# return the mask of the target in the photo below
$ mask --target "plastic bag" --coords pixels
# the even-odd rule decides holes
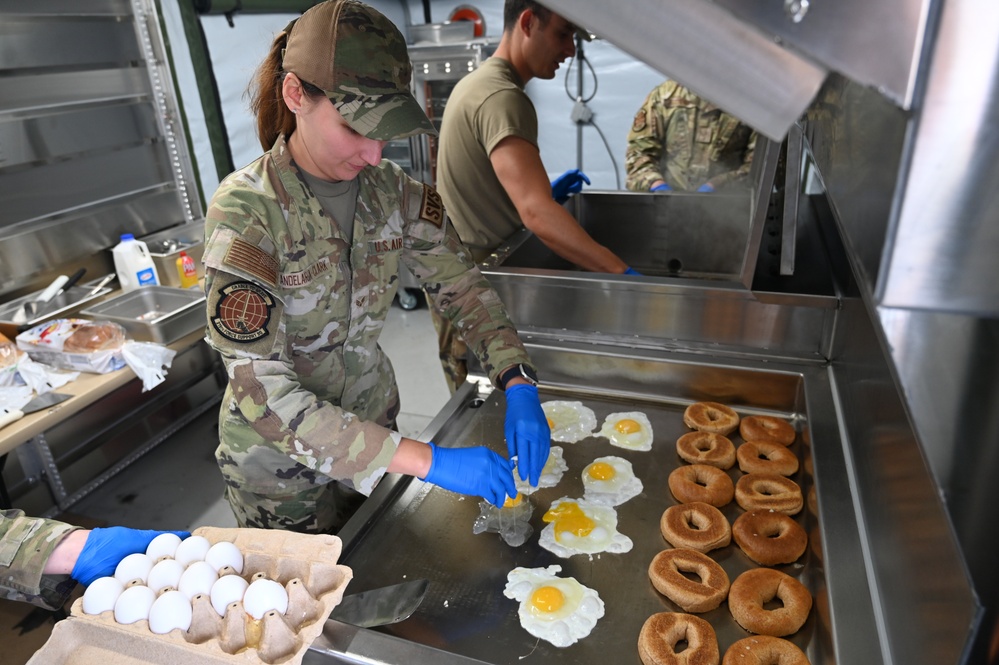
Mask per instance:
[[[56,319],[32,328],[18,335],[16,341],[19,349],[29,354],[33,360],[58,368],[97,373],[108,373],[124,367],[125,363],[121,355],[121,347],[125,339],[125,331],[120,325],[112,322],[93,322],[82,319]]]
[[[150,342],[143,342],[127,341],[121,348],[122,357],[127,364],[143,382],[143,393],[150,390],[164,381],[166,374],[166,369],[170,367],[177,352],[162,345]]]

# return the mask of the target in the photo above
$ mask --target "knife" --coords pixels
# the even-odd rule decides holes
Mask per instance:
[[[20,409],[9,410],[7,409],[0,409],[0,429],[16,421],[25,415],[49,408],[73,397],[73,395],[53,392],[40,395],[32,399]]]
[[[419,579],[348,595],[332,610],[329,619],[365,628],[391,624],[405,620],[419,607],[426,593],[429,583],[427,579]]]

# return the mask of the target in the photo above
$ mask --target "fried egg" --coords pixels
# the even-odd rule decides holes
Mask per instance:
[[[641,412],[618,412],[607,416],[598,434],[609,439],[612,445],[627,449],[641,451],[648,451],[652,449],[653,435],[651,424],[646,415]]]
[[[554,565],[546,568],[516,568],[509,573],[504,595],[520,602],[518,613],[521,625],[528,633],[561,648],[566,647],[587,636],[604,613],[604,604],[596,591],[584,586],[574,579],[556,577],[562,566]]]
[[[517,467],[513,472],[517,491],[521,494],[528,495],[542,488],[554,487],[559,483],[568,466],[563,457],[563,449],[558,446],[551,446],[549,456],[541,472],[537,486],[531,486],[528,480],[521,480]]]
[[[551,432],[551,439],[558,442],[575,443],[591,435],[597,426],[597,420],[594,412],[579,401],[556,401],[543,402],[542,407],[546,415]]]
[[[642,482],[635,476],[631,462],[616,456],[599,457],[584,468],[581,475],[584,488],[584,497],[587,501],[608,506],[617,506],[640,494],[644,488]]]
[[[617,531],[617,514],[614,508],[600,505],[583,499],[572,499],[564,497],[554,501],[542,519],[548,524],[542,531],[539,538],[539,545],[563,558],[567,558],[576,554],[592,554],[601,552],[622,553],[632,550],[632,540]]]

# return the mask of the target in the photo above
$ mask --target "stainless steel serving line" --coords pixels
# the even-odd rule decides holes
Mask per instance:
[[[534,535],[522,547],[511,548],[495,533],[472,534],[472,526],[479,511],[478,502],[414,480],[389,479],[341,534],[345,541],[343,561],[354,569],[353,592],[423,577],[431,580],[426,599],[410,620],[376,630],[352,630],[334,622],[314,647],[308,662],[448,662],[425,657],[436,650],[486,663],[515,664],[522,662],[569,663],[638,663],[637,638],[644,620],[658,611],[682,611],[652,587],[646,570],[655,554],[668,547],[658,525],[663,511],[676,503],[667,486],[668,473],[684,463],[676,454],[675,439],[690,430],[683,424],[682,413],[691,402],[711,399],[727,403],[744,415],[765,414],[791,419],[799,433],[791,449],[803,463],[794,477],[806,495],[823,481],[832,486],[844,469],[843,450],[827,373],[813,364],[740,360],[719,361],[697,356],[564,344],[530,344],[530,353],[543,369],[542,401],[558,399],[580,400],[597,414],[598,425],[611,412],[638,411],[648,414],[655,436],[652,452],[625,451],[596,436],[562,446],[569,468],[558,485],[532,494]],[[805,507],[795,518],[811,536],[808,551],[797,563],[777,568],[801,580],[813,592],[814,607],[804,627],[788,638],[806,651],[813,665],[864,662],[849,655],[877,652],[878,638],[865,576],[850,563],[862,558],[854,512],[836,504],[847,497],[834,492]],[[630,460],[645,492],[617,508],[619,531],[634,540],[633,550],[623,554],[578,555],[563,559],[540,547],[537,534],[546,526],[541,517],[555,498],[584,496],[580,472],[594,458],[612,454]],[[507,573],[514,568],[554,566],[600,593],[606,612],[588,637],[563,650],[530,635],[518,624],[518,603],[503,596]],[[441,446],[481,444],[503,450],[503,395],[484,384],[465,384],[425,433]],[[714,625],[722,650],[745,635],[724,604],[701,616]],[[743,571],[756,567],[734,543],[710,554],[733,580]],[[742,511],[734,501],[722,509],[731,523]],[[737,467],[728,472],[735,481],[742,475]],[[832,624],[849,629],[833,635]]]

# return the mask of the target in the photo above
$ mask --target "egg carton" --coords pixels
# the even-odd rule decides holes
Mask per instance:
[[[85,615],[82,609],[82,597],[72,604],[70,617],[57,623],[48,641],[31,659],[27,665],[131,665],[135,664],[176,665],[180,663],[242,663],[250,665],[298,665],[310,645],[319,635],[330,612],[341,600],[353,573],[349,567],[337,564],[342,548],[341,540],[335,536],[302,534],[272,530],[202,527],[193,532],[208,539],[212,544],[222,541],[233,542],[244,554],[244,567],[241,574],[248,582],[263,576],[284,585],[289,595],[288,611],[283,615],[275,611],[268,612],[258,622],[244,611],[241,602],[230,604],[224,617],[219,617],[206,594],[193,598],[193,620],[188,632],[176,629],[165,635],[151,633],[146,619],[127,625],[117,624],[111,609],[99,615]]]

